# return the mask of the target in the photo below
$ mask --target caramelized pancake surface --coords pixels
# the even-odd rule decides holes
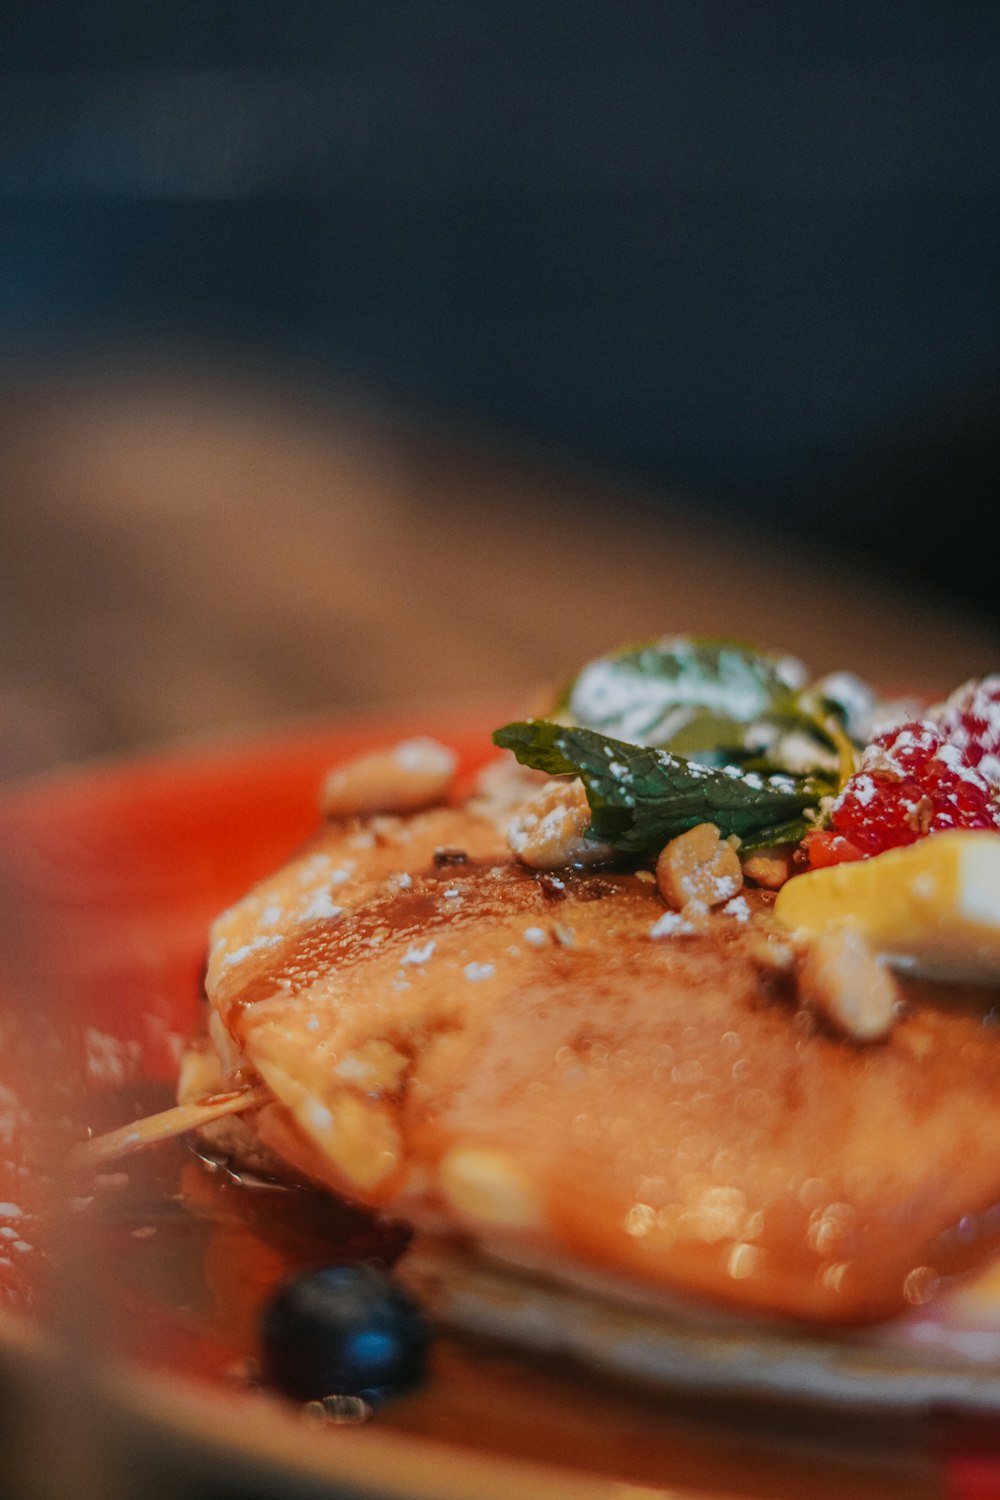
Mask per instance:
[[[329,825],[308,849],[216,923],[208,975],[209,999],[278,1102],[258,1115],[259,1136],[299,1170],[358,1200],[426,1224],[466,1232],[489,1251],[598,1272],[634,1288],[686,1293],[748,1311],[834,1322],[881,1318],[924,1296],[937,1271],[948,1270],[945,1231],[1000,1199],[1000,1036],[983,1022],[984,994],[906,985],[907,1011],[886,1043],[862,1049],[801,1025],[775,971],[759,961],[769,928],[764,897],[715,915],[703,930],[650,936],[664,910],[654,886],[631,874],[566,872],[539,878],[513,862],[493,822],[450,808],[360,825]]]

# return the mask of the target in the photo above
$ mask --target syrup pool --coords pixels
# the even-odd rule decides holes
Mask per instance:
[[[60,1179],[60,1164],[83,1123],[104,1130],[171,1102],[178,1048],[196,1026],[206,934],[210,919],[281,862],[315,825],[315,789],[328,766],[368,748],[426,732],[460,747],[466,772],[482,762],[490,728],[510,715],[498,708],[443,723],[439,714],[355,725],[40,779],[0,799],[0,921],[4,952],[0,1067],[0,1105],[0,1200],[21,1212],[0,1222],[31,1249],[0,1251],[0,1296],[6,1309],[70,1346],[82,1390],[95,1356],[120,1363],[138,1392],[150,1367],[167,1375],[193,1409],[207,1385],[221,1391],[237,1416],[220,1439],[220,1452],[241,1427],[251,1439],[261,1402],[294,1425],[301,1414],[246,1384],[247,1362],[255,1357],[258,1309],[279,1277],[294,1268],[371,1252],[372,1220],[313,1195],[278,1192],[207,1170],[181,1141],[165,1144],[72,1187]],[[474,1453],[502,1477],[516,1460],[528,1460],[592,1493],[620,1497],[622,1483],[688,1495],[801,1496],[825,1500],[937,1496],[940,1490],[933,1425],[885,1416],[835,1421],[747,1401],[709,1406],[700,1398],[656,1401],[444,1336],[436,1340],[425,1386],[386,1408],[361,1430],[342,1426],[319,1434],[333,1484],[343,1448],[384,1432],[411,1446],[414,1462],[448,1475],[451,1456]],[[27,1065],[19,1061],[16,1019],[25,1021]],[[375,1471],[373,1487],[400,1497],[404,1493]],[[177,1447],[186,1439],[165,1415],[163,1427]]]
[[[86,1318],[73,1318],[73,1341],[93,1340],[95,1354],[180,1377],[195,1393],[200,1383],[229,1388],[253,1421],[253,1402],[264,1400],[286,1407],[290,1418],[316,1423],[318,1412],[292,1406],[256,1386],[257,1331],[261,1310],[282,1278],[308,1266],[372,1259],[390,1267],[406,1248],[408,1231],[325,1194],[231,1171],[222,1161],[201,1157],[181,1139],[132,1155],[96,1174],[61,1206],[52,1254],[34,1267],[57,1294],[44,1298],[46,1317],[57,1327],[66,1314],[65,1278],[77,1289],[86,1287]],[[854,1498],[932,1495],[929,1427],[906,1419],[795,1415],[764,1403],[655,1398],[637,1391],[604,1386],[554,1362],[529,1361],[481,1344],[438,1335],[424,1386],[379,1410],[367,1426],[421,1440],[564,1469],[568,1463],[589,1477],[645,1486],[691,1484],[690,1494],[713,1489],[750,1498],[804,1493],[826,1500],[844,1496],[846,1475]],[[95,1101],[89,1124],[98,1131],[170,1104],[162,1083],[105,1095]],[[338,1444],[351,1442],[352,1424],[334,1419],[325,1435],[334,1473]]]

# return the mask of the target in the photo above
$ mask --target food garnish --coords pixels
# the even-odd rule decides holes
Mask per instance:
[[[556,702],[554,718],[638,745],[654,746],[710,765],[763,760],[773,769],[836,771],[844,755],[850,764],[851,749],[847,731],[848,719],[867,704],[867,690],[854,679],[828,680],[807,687],[807,668],[792,655],[779,656],[737,643],[687,637],[671,637],[601,657],[585,666]]]
[[[1000,833],[960,830],[936,834],[871,858],[808,871],[789,880],[778,893],[773,914],[787,929],[812,937],[835,925],[851,923],[889,964],[912,972],[957,981],[996,982],[1000,976]]]
[[[213,1073],[189,1102],[239,1086],[264,1090],[238,1119],[220,1118],[201,1132],[212,1148],[318,1184],[431,1233],[458,1233],[472,1251],[559,1277],[596,1276],[636,1297],[680,1294],[732,1312],[836,1324],[886,1319],[921,1297],[950,1267],[942,1235],[987,1213],[1000,1195],[993,1155],[965,1144],[1000,1121],[989,989],[970,995],[957,984],[1000,985],[1000,831],[992,729],[978,730],[990,678],[928,713],[936,740],[908,740],[914,717],[843,673],[813,684],[793,659],[728,644],[673,639],[615,654],[585,668],[542,718],[504,725],[493,738],[508,751],[464,798],[451,788],[451,765],[431,747],[364,758],[327,779],[326,822],[312,844],[215,922],[207,976]],[[922,808],[894,849],[876,841],[827,869],[812,851],[847,837],[835,820],[864,799],[868,776],[883,800]],[[346,1375],[323,1376],[302,1400],[351,1395]],[[946,979],[949,988],[927,993],[909,972]]]
[[[374,1408],[418,1385],[423,1378],[430,1335],[425,1317],[412,1297],[386,1274],[368,1263],[324,1267],[302,1273],[282,1284],[264,1309],[261,1326],[261,1367],[264,1378],[278,1391],[299,1402],[323,1402],[335,1398],[354,1397]]]
[[[658,853],[666,841],[703,821],[715,822],[723,836],[739,835],[744,854],[799,840],[823,821],[823,811],[854,771],[876,700],[869,688],[845,673],[808,684],[806,668],[799,661],[730,642],[673,637],[606,656],[587,665],[556,700],[549,717],[508,725],[494,733],[495,742],[514,751],[521,763],[554,775],[578,775],[584,783],[592,814],[589,836],[626,852]]]
[[[747,851],[801,838],[811,825],[803,812],[814,811],[833,786],[818,776],[797,776],[724,766],[716,767],[666,751],[634,745],[592,731],[543,720],[512,723],[494,732],[494,743],[512,750],[520,763],[553,775],[577,775],[584,782],[592,818],[586,836],[625,852],[657,854],[669,840],[703,822],[714,822],[723,836],[738,835]]]
[[[928,834],[955,829],[1000,829],[1000,675],[966,684],[923,720],[908,722],[875,736],[863,753],[857,772],[849,778],[829,811],[829,829],[815,832],[807,842],[810,863],[817,867],[868,857],[893,848],[912,844]]]
[[[368,754],[331,770],[320,789],[320,808],[326,817],[362,816],[369,814],[407,813],[442,800],[450,791],[458,759],[449,748],[430,738],[418,737],[401,743],[392,748]]]
[[[799,961],[797,979],[800,1006],[817,1013],[834,1032],[856,1042],[874,1042],[887,1036],[892,1028],[899,999],[895,983],[891,975],[878,960],[859,926],[849,923],[842,926],[826,926],[805,946]]]
[[[743,872],[735,848],[720,836],[719,828],[713,823],[701,823],[672,839],[662,850],[656,863],[656,885],[667,906],[677,911],[683,911],[695,903],[707,908],[718,906],[736,897],[743,886]]]

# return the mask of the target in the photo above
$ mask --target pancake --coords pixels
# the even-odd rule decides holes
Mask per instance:
[[[458,1236],[481,1253],[644,1298],[681,1295],[711,1309],[825,1325],[876,1322],[925,1299],[936,1280],[967,1258],[976,1220],[1000,1200],[1000,1036],[981,1022],[1000,992],[900,979],[901,1015],[884,1040],[858,1046],[799,1008],[768,891],[748,891],[695,920],[666,912],[651,873],[633,866],[532,870],[512,855],[497,810],[476,800],[394,816],[336,817],[299,855],[218,920],[213,931],[207,979],[215,1078],[220,1087],[261,1081],[273,1101],[217,1128],[217,1141],[423,1228]],[[195,1065],[184,1097],[205,1091]]]

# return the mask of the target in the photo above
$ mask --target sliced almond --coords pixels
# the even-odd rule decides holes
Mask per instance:
[[[747,856],[742,862],[743,876],[764,889],[779,890],[790,877],[793,871],[793,850],[791,846],[783,847],[775,847],[760,850]]]
[[[402,1143],[391,1113],[385,1106],[345,1091],[334,1095],[326,1101],[304,1097],[293,1110],[297,1121],[342,1176],[348,1186],[364,1191],[373,1191],[398,1169],[402,1153]]]
[[[455,752],[432,738],[421,737],[402,742],[391,749],[361,757],[331,771],[322,786],[320,797],[321,811],[330,818],[411,812],[445,800],[451,788],[457,764]]]
[[[711,908],[724,903],[739,893],[743,884],[743,873],[737,853],[726,840],[721,839],[719,828],[715,824],[706,822],[694,827],[670,841],[661,852],[656,865],[657,886],[666,904],[677,912],[693,907]]]
[[[589,865],[605,862],[614,857],[614,848],[584,836],[591,821],[591,813],[582,782],[553,780],[546,785],[515,814],[508,827],[508,843],[511,850],[521,862],[533,869],[550,870],[572,865]]]
[[[884,1038],[892,1030],[898,993],[892,974],[877,959],[859,928],[846,923],[821,933],[808,945],[799,968],[799,1003],[817,1012],[837,1033],[854,1040],[868,1042]]]
[[[530,1228],[541,1221],[541,1209],[537,1194],[521,1169],[504,1153],[496,1149],[470,1145],[451,1147],[440,1162],[439,1179],[446,1198],[458,1214],[473,1222],[508,1228]]]

